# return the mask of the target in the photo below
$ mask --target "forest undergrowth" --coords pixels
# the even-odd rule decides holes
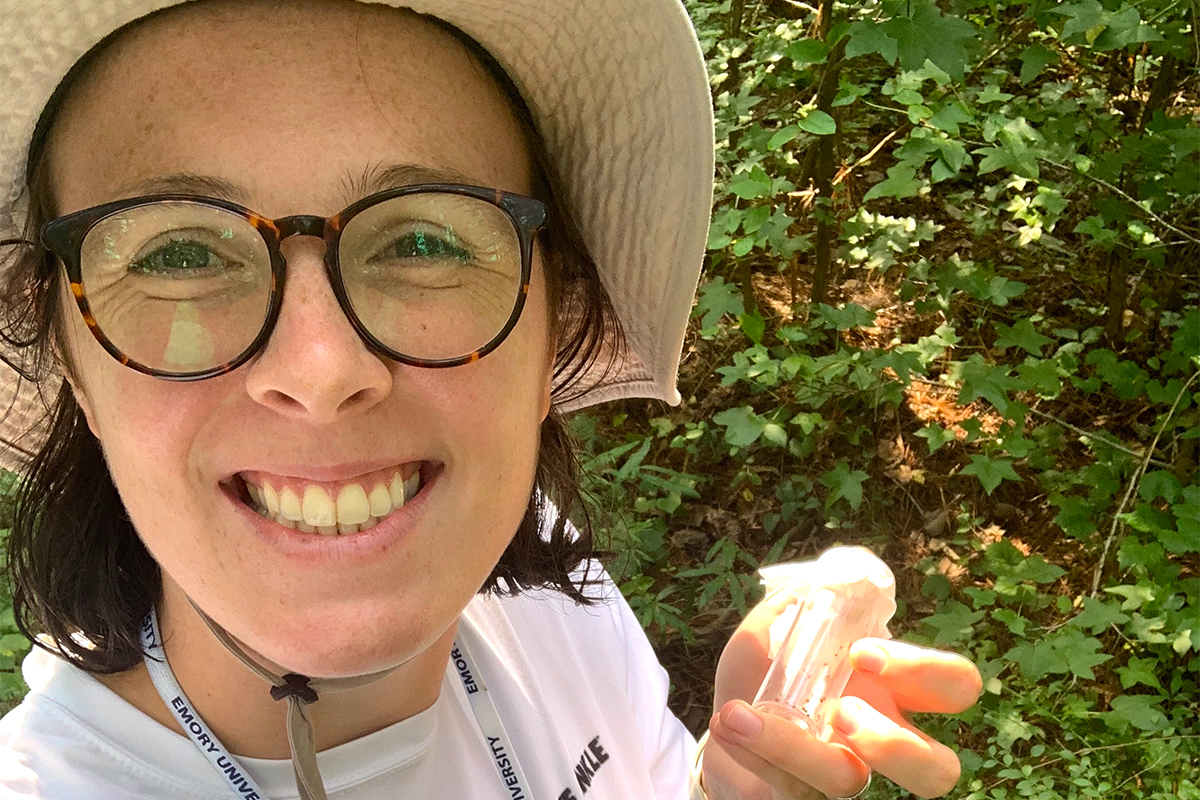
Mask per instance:
[[[965,774],[951,797],[966,800],[1133,798],[1200,800],[1200,151],[1197,7],[1187,0],[987,0],[872,0],[848,5],[827,0],[686,0],[708,62],[717,118],[718,164],[708,255],[680,372],[681,406],[631,400],[576,414],[571,422],[583,448],[591,516],[612,558],[607,563],[673,677],[671,707],[698,733],[710,718],[713,669],[727,637],[760,594],[755,570],[762,564],[810,558],[836,543],[864,543],[889,562],[899,582],[895,635],[968,655],[984,673],[985,691],[977,707],[952,718],[921,718],[926,729],[960,750]],[[0,609],[0,700],[11,705],[26,691],[16,666],[28,648],[6,603]],[[867,800],[898,797],[896,787],[880,780]],[[0,500],[0,528],[12,513]]]
[[[899,583],[895,635],[968,655],[984,673],[985,692],[976,708],[951,719],[922,721],[961,752],[965,772],[954,798],[1199,798],[1200,790],[1200,487],[1196,478],[1200,437],[1200,178],[1195,7],[1173,2],[870,2],[746,2],[689,2],[709,63],[717,115],[718,171],[708,258],[680,375],[681,406],[636,400],[599,408],[572,420],[587,454],[593,517],[615,555],[608,567],[645,625],[673,681],[672,706],[694,732],[702,732],[711,713],[712,675],[723,644],[760,592],[755,570],[761,564],[811,558],[835,543],[864,543],[891,564]],[[896,798],[896,787],[880,780],[868,797]]]

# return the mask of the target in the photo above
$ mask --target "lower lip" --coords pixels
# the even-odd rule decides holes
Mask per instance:
[[[293,530],[261,516],[235,495],[226,492],[226,497],[246,520],[270,550],[294,562],[321,565],[335,562],[342,565],[355,561],[366,562],[377,559],[402,544],[411,536],[419,521],[428,497],[440,481],[441,470],[431,471],[429,476],[422,475],[423,484],[420,491],[400,508],[367,530],[352,534],[324,535]]]

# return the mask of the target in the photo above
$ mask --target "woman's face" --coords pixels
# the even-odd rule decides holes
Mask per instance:
[[[470,365],[436,371],[399,365],[368,351],[340,309],[324,274],[322,241],[309,236],[284,241],[288,280],[281,314],[268,345],[253,360],[228,375],[193,383],[169,382],[141,375],[117,363],[90,337],[72,303],[66,309],[74,385],[135,528],[163,570],[169,592],[177,587],[251,649],[289,670],[324,676],[360,673],[393,664],[420,651],[446,630],[489,574],[523,517],[533,482],[540,424],[548,411],[552,352],[540,261],[521,321],[499,349]],[[386,171],[435,177],[528,194],[531,166],[519,126],[499,89],[453,37],[413,15],[384,8],[322,0],[246,4],[223,0],[174,10],[135,29],[95,64],[64,107],[52,140],[52,181],[61,214],[132,195],[228,186],[236,201],[272,219],[294,214],[333,215],[364,194],[363,182]],[[366,532],[337,536],[297,531],[259,515],[247,502],[249,484],[291,490],[307,511],[346,492],[370,494],[416,475],[423,487]]]

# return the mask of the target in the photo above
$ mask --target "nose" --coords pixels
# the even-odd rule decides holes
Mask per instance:
[[[281,244],[288,267],[280,313],[265,349],[247,366],[246,388],[252,399],[278,413],[320,425],[332,423],[346,414],[366,412],[391,391],[392,376],[389,364],[365,345],[343,312],[330,285],[324,267],[324,242],[320,238],[303,235],[290,237]]]

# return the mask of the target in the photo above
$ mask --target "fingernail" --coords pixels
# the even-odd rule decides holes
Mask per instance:
[[[747,740],[754,739],[762,733],[763,723],[760,717],[745,704],[736,705],[724,715],[723,723],[724,727],[739,737]]]
[[[887,654],[879,647],[875,645],[863,645],[855,651],[854,665],[857,670],[870,673],[880,673],[887,664]]]
[[[844,736],[852,736],[865,724],[864,709],[862,703],[858,698],[851,697],[843,699],[835,716],[833,722],[834,727]]]

